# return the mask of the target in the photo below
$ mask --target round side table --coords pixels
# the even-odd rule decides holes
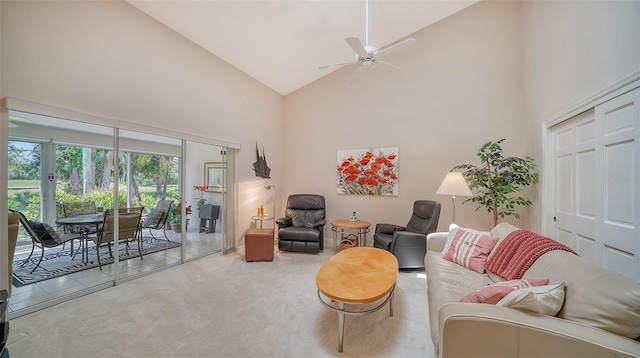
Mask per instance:
[[[362,220],[352,221],[348,219],[340,219],[331,221],[331,224],[334,238],[335,248],[335,252],[339,252],[338,230],[343,238],[345,230],[350,230],[354,231],[359,238],[359,242],[363,243],[365,244],[361,246],[367,246],[366,240],[367,238],[367,234],[370,230],[370,223]]]
[[[263,227],[263,222],[265,221],[274,220],[274,218],[273,216],[265,215],[260,216],[256,215],[257,216],[253,216],[250,218],[256,222],[256,228],[259,228],[262,229]],[[258,227],[258,223],[259,223],[259,227]]]

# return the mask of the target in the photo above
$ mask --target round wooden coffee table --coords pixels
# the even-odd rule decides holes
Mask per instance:
[[[339,245],[338,234],[339,230],[342,236],[344,236],[344,230],[352,230],[356,231],[356,235],[358,235],[361,246],[367,246],[366,242],[367,234],[370,230],[369,228],[371,224],[369,222],[361,220],[353,221],[346,219],[340,219],[331,221],[331,223],[335,245],[335,252],[338,252]]]
[[[388,302],[390,303],[390,316],[393,316],[393,302],[394,290],[398,273],[398,261],[394,255],[385,250],[367,247],[354,247],[337,253],[324,263],[318,271],[316,277],[316,283],[318,290],[318,296],[322,304],[328,308],[338,313],[339,352],[343,352],[344,322],[345,314],[352,315],[361,315],[378,311]],[[373,302],[384,298],[387,297],[377,306],[367,310],[357,311],[348,310],[345,305],[359,305]]]

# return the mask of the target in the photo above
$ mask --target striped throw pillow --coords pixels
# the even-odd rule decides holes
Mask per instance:
[[[481,233],[468,231],[460,227],[456,233],[451,245],[444,258],[448,260],[456,263],[476,272],[484,273],[487,259],[489,254],[499,239]]]

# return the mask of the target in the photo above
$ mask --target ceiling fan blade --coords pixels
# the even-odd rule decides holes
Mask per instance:
[[[319,69],[328,69],[329,67],[336,66],[341,66],[358,65],[359,63],[360,62],[353,61],[351,62],[340,63],[325,65],[319,66]]]
[[[351,85],[358,83],[362,76],[365,70],[365,68],[361,66],[360,66],[356,68],[349,83]]]
[[[412,37],[403,41],[388,47],[379,51],[376,55],[376,59],[381,59],[390,57],[398,54],[405,51],[413,46],[416,42]]]
[[[349,38],[345,38],[345,40],[354,51],[361,57],[367,57],[368,55],[366,50],[359,39],[355,37],[347,37]]]
[[[388,62],[378,60],[377,59],[376,64],[384,64],[384,65],[392,67],[394,69],[399,70],[403,70],[403,68],[399,66],[392,64]]]

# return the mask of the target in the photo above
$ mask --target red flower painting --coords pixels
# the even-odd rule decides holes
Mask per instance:
[[[398,157],[398,148],[379,148],[355,150],[344,150],[338,151],[337,176],[337,194],[343,194],[368,195],[388,195],[393,196],[398,195],[398,167],[397,163]]]

